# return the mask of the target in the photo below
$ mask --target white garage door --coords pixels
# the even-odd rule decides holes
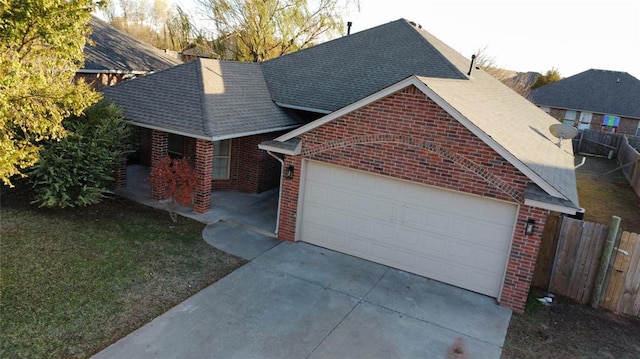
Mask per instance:
[[[306,160],[306,175],[304,186],[300,240],[383,264],[494,297],[498,297],[509,252],[517,208],[512,204],[380,176]]]

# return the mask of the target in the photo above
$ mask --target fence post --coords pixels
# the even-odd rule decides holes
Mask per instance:
[[[592,308],[597,308],[600,304],[603,287],[612,252],[619,228],[621,218],[617,216],[612,216],[608,234],[603,250],[594,287],[591,304]]]

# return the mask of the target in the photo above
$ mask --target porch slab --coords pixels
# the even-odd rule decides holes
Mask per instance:
[[[220,221],[243,226],[252,231],[267,236],[272,236],[276,228],[278,197],[278,187],[257,194],[234,191],[214,191],[211,195],[211,209],[204,213],[195,213],[191,208],[176,206],[173,210],[180,215],[207,224],[212,224]],[[149,175],[149,169],[141,165],[128,165],[127,170],[127,184],[125,188],[117,189],[116,194],[158,209],[169,211],[170,203],[163,201],[159,201],[151,197],[150,186],[148,179]]]

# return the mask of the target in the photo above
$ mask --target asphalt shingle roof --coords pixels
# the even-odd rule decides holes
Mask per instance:
[[[557,139],[550,134],[549,127],[559,122],[485,72],[476,69],[472,79],[464,81],[427,78],[420,78],[420,80],[500,146],[516,158],[525,166],[536,174],[546,183],[564,196],[577,207],[579,202],[577,193],[573,153],[570,141],[563,141],[561,149],[557,145]]]
[[[122,73],[141,72],[145,73],[162,70],[180,64],[179,60],[150,45],[138,40],[104,21],[92,16],[89,25],[93,30],[89,37],[92,43],[87,43],[84,48],[85,60],[82,70],[122,72]]]
[[[586,71],[539,88],[535,89],[531,92],[532,101],[539,106],[543,106],[615,115],[640,119],[640,80],[625,72],[591,69]]]
[[[121,83],[103,90],[105,96],[124,109],[126,119],[140,126],[165,129],[170,132],[188,135],[212,140],[236,137],[241,134],[269,132],[299,125],[298,120],[290,112],[275,105],[269,95],[260,65],[256,63],[247,63],[231,62],[207,59],[197,60],[156,73]]]
[[[464,74],[443,57],[408,21],[401,19],[393,22],[349,35],[265,62],[263,66],[266,79],[274,101],[280,105],[305,108],[328,113],[343,107],[413,75],[458,79],[465,78]]]
[[[429,75],[418,75],[417,78],[467,120],[468,122],[519,162],[519,167],[534,173],[538,183],[552,188],[568,200],[567,206],[578,208],[578,199],[575,179],[574,158],[570,141],[565,141],[560,149],[556,144],[558,140],[549,133],[549,127],[558,122],[526,99],[513,91],[487,73],[479,69],[473,69],[470,77],[465,74],[469,71],[470,60],[422,29],[414,27],[403,19],[374,29],[374,35],[397,31],[403,35],[389,43],[385,50],[393,55],[401,65],[412,61],[403,58],[404,52],[398,49],[413,48],[409,53],[419,53],[423,51],[436,59],[424,59],[424,54],[420,55],[420,64],[436,64],[436,68],[429,71]],[[378,74],[374,72],[362,77],[356,87],[363,87]],[[356,81],[356,78],[347,78],[343,85],[347,88],[353,87],[350,81]],[[280,137],[284,142],[300,131],[294,130],[291,135],[285,135]],[[319,82],[315,88],[319,87],[319,93],[323,93],[324,85]],[[346,104],[350,100],[345,97],[337,98]],[[313,129],[313,123],[299,130]],[[369,39],[371,34],[361,34],[364,40]],[[389,75],[386,81],[393,81],[394,76]],[[326,54],[333,54],[330,48],[326,48]],[[382,85],[380,81],[372,81],[377,85]],[[328,74],[330,82],[335,80]],[[316,122],[322,123],[323,117]],[[387,62],[382,67],[391,65]],[[341,89],[335,89],[339,94]],[[370,66],[377,69],[381,67]]]

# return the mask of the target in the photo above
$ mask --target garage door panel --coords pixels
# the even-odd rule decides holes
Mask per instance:
[[[381,176],[315,162],[307,161],[300,226],[300,239],[315,244],[455,285],[481,293],[497,297],[506,265],[517,207],[511,204],[438,188],[425,186]]]

